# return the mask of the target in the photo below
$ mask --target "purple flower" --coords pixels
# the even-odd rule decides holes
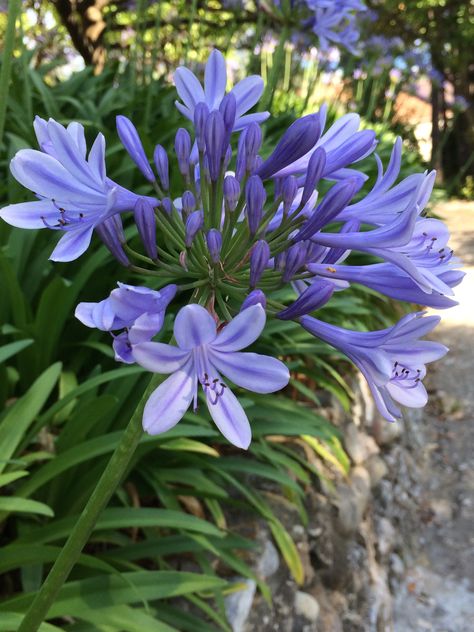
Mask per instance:
[[[377,225],[384,225],[394,221],[410,204],[418,206],[418,214],[423,211],[430,197],[436,176],[436,171],[412,174],[394,186],[400,172],[402,144],[401,139],[397,138],[392,151],[390,161],[384,174],[380,158],[375,155],[378,167],[378,177],[371,191],[361,200],[349,206],[340,214],[339,219],[344,220],[357,219],[362,222]]]
[[[434,290],[430,294],[423,291],[407,274],[391,263],[380,263],[362,266],[313,263],[307,266],[310,271],[318,277],[324,277],[332,281],[344,281],[361,284],[389,297],[399,300],[434,308],[442,309],[454,306],[458,303],[444,293]],[[437,273],[438,281],[448,288],[448,294],[452,294],[451,289],[461,282],[465,274],[461,271],[446,267]]]
[[[204,82],[204,89],[194,74],[188,68],[180,66],[175,72],[174,80],[178,94],[184,103],[177,101],[175,103],[180,112],[190,120],[194,122],[194,111],[198,103],[206,103],[210,112],[218,110],[225,94],[227,79],[226,67],[224,57],[218,50],[214,49],[211,53],[206,64]],[[250,114],[244,114],[255,105],[262,95],[264,86],[262,78],[255,75],[246,78],[237,83],[231,91],[236,101],[235,121],[233,127],[233,131],[242,130],[252,122],[260,123],[268,118],[270,112],[265,112]]]
[[[182,308],[175,319],[174,334],[177,346],[153,342],[140,343],[133,346],[133,355],[138,364],[153,372],[171,374],[151,395],[145,407],[143,421],[144,429],[150,434],[155,435],[165,432],[177,424],[186,412],[193,400],[197,410],[198,385],[202,387],[211,417],[224,436],[237,447],[247,449],[251,440],[251,431],[248,419],[241,405],[229,387],[222,379],[221,374],[238,386],[259,393],[275,392],[286,386],[289,380],[289,371],[283,363],[272,357],[240,351],[257,340],[265,324],[265,312],[261,305],[254,305],[241,312],[218,334],[214,319],[202,306],[191,304]]]
[[[293,158],[284,165],[279,166],[277,171],[272,172],[273,177],[282,177],[286,175],[297,175],[306,173],[309,161],[316,148],[321,147],[326,151],[326,162],[322,177],[336,179],[347,177],[356,177],[366,181],[366,176],[347,167],[369,155],[376,147],[375,133],[371,130],[358,131],[360,123],[360,117],[356,114],[346,114],[335,122],[321,137],[317,137],[309,146],[303,145],[304,151],[300,152],[298,157]],[[317,115],[321,130],[324,129],[328,109],[324,105]]]
[[[289,173],[293,173],[288,165],[292,165],[296,164],[308,155],[308,159],[303,166],[305,170],[312,154],[312,148],[314,149],[321,133],[322,127],[320,119],[320,113],[306,116],[296,120],[285,132],[273,152],[257,171],[257,175],[264,179],[271,177],[280,177]]]
[[[423,313],[414,313],[404,317],[394,326],[383,330],[368,332],[349,331],[308,316],[302,317],[300,321],[303,327],[312,334],[320,338],[341,351],[356,364],[368,382],[378,408],[382,415],[389,421],[394,421],[402,415],[396,403],[413,408],[424,407],[427,401],[427,394],[422,382],[426,374],[425,364],[441,358],[447,352],[447,348],[438,343],[419,339],[432,330],[441,319],[437,316],[423,317]]]
[[[47,122],[36,116],[35,129],[41,151],[26,149],[18,151],[10,165],[11,172],[17,181],[35,193],[39,200],[9,205],[0,210],[0,216],[11,225],[28,229],[48,228],[64,232],[50,258],[55,261],[71,261],[83,254],[89,245],[95,227],[114,214],[132,210],[140,197],[115,183],[106,177],[105,166],[105,141],[102,134],[98,135],[87,157],[87,150],[83,126],[73,122],[66,128],[51,119]],[[155,205],[155,198],[147,198]]]
[[[125,329],[125,331],[114,338],[113,346],[116,360],[127,363],[134,363],[131,353],[132,345],[137,343],[151,340],[162,328],[166,309],[176,293],[178,287],[174,284],[166,286],[159,291],[155,291],[147,288],[128,285],[119,282],[117,289],[113,290],[108,298],[103,300],[98,303],[86,302],[79,303],[75,311],[75,317],[88,327],[110,332]]]

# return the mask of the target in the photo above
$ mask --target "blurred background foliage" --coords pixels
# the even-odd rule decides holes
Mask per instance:
[[[0,156],[2,204],[25,200],[25,193],[8,172],[8,162],[18,149],[36,145],[32,124],[35,115],[83,123],[90,138],[100,131],[106,136],[108,174],[130,189],[146,192],[143,182],[117,139],[115,116],[122,113],[134,120],[149,155],[157,141],[171,149],[176,129],[184,123],[174,105],[175,93],[170,80],[175,65],[186,61],[198,74],[213,45],[226,52],[231,82],[256,71],[270,81],[276,50],[284,53],[284,69],[265,96],[274,114],[265,128],[264,155],[294,118],[328,103],[330,120],[351,110],[361,114],[364,126],[375,127],[380,140],[378,152],[386,165],[397,133],[406,140],[401,178],[432,165],[439,165],[448,188],[469,191],[473,170],[473,91],[472,4],[452,1],[372,2],[361,26],[361,54],[357,57],[336,49],[321,52],[306,33],[292,33],[279,48],[280,25],[265,2],[106,0],[24,1],[16,35],[3,143]],[[241,398],[252,422],[255,441],[245,455],[228,445],[204,415],[188,413],[176,428],[160,437],[144,437],[123,484],[98,523],[87,548],[51,612],[51,625],[43,630],[119,630],[149,632],[229,630],[222,598],[239,586],[225,581],[230,576],[254,578],[265,598],[271,599],[266,585],[251,569],[248,552],[257,544],[235,516],[266,523],[295,580],[303,583],[303,568],[297,548],[272,507],[271,496],[277,493],[297,507],[303,524],[307,521],[304,498],[307,485],[329,485],[335,473],[346,475],[349,465],[337,430],[320,412],[330,399],[348,412],[351,401],[351,369],[343,357],[290,322],[271,322],[255,349],[284,357],[293,374],[290,386],[282,393],[267,399],[246,392]],[[67,265],[48,262],[52,235],[46,231],[20,231],[0,224],[0,543],[0,630],[14,630],[85,503],[145,387],[146,376],[140,367],[116,365],[102,333],[86,329],[72,317],[78,301],[102,299],[117,281],[117,265],[97,240],[85,258]],[[388,325],[398,317],[391,301],[356,286],[324,307],[324,319],[348,328],[366,329]],[[361,168],[375,182],[376,163],[368,157]],[[433,133],[419,136],[428,109]],[[7,21],[4,4],[0,19],[0,38],[4,38]],[[120,269],[120,281],[139,282],[128,271]],[[165,340],[173,326],[171,313],[161,334]],[[134,227],[127,227],[129,238],[134,239]]]

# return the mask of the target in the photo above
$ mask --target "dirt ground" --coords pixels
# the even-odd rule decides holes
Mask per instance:
[[[430,403],[418,419],[424,442],[423,453],[424,503],[419,525],[410,544],[412,557],[395,600],[394,616],[396,632],[415,632],[429,630],[437,632],[474,632],[474,376],[474,203],[454,201],[437,206],[436,211],[449,224],[455,254],[462,259],[467,276],[455,293],[459,306],[442,313],[443,319],[436,332],[436,338],[450,348],[450,353],[440,361],[430,373],[428,385],[431,397]]]

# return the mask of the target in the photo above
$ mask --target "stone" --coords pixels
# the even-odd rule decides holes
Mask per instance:
[[[341,531],[347,535],[356,531],[362,519],[368,504],[370,496],[370,479],[368,471],[363,466],[356,466],[351,472],[349,479],[349,485],[344,483],[338,486],[338,498],[337,502],[338,508],[338,525]]]
[[[392,573],[397,579],[401,579],[405,572],[405,565],[401,557],[397,553],[392,553],[390,557],[390,569]]]
[[[371,487],[374,488],[386,477],[389,471],[385,460],[378,455],[374,453],[364,464],[367,469],[369,473]]]
[[[379,448],[374,439],[370,436],[358,429],[355,424],[351,423],[346,427],[344,435],[344,444],[347,452],[354,464],[360,465],[366,461],[370,456],[379,453]]]
[[[265,579],[275,574],[279,567],[280,562],[277,550],[271,540],[267,539],[263,543],[261,556],[258,561],[256,567],[256,571],[258,575]]]
[[[308,621],[315,622],[318,620],[320,612],[320,607],[317,599],[308,593],[297,591],[295,595],[295,610],[296,614],[304,618]]]
[[[386,517],[382,517],[378,519],[376,526],[377,543],[377,548],[381,558],[386,558],[392,551],[395,545],[397,533],[391,522]]]
[[[451,520],[453,513],[452,507],[449,501],[444,499],[434,499],[429,502],[430,509],[433,513],[433,517],[434,521],[438,524],[442,524]]]
[[[390,422],[379,416],[375,416],[372,428],[372,433],[376,443],[380,446],[386,446],[394,442],[402,435],[403,429],[402,422],[398,421],[394,422]]]
[[[244,632],[245,625],[251,609],[256,590],[256,582],[251,579],[237,577],[232,582],[242,584],[242,589],[231,593],[224,598],[226,616],[233,632]]]

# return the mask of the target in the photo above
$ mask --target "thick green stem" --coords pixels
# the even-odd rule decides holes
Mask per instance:
[[[42,586],[25,615],[17,632],[36,632],[46,617],[60,590],[78,559],[84,546],[87,542],[99,516],[108,503],[122,479],[139,443],[142,433],[142,415],[146,401],[161,379],[160,375],[154,375],[137,407],[97,485]]]
[[[7,108],[9,88],[10,84],[11,66],[13,55],[13,51],[15,43],[15,25],[20,12],[21,0],[9,0],[8,7],[8,19],[4,41],[2,60],[2,65],[0,75],[0,147],[3,143],[3,135]]]

